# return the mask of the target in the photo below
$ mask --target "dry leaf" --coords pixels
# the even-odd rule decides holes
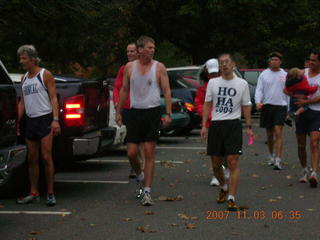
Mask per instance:
[[[138,231],[142,232],[146,232],[146,228],[143,226],[139,226],[135,229]]]
[[[310,211],[311,212],[315,211],[315,209],[311,208],[307,208],[306,211]]]
[[[239,206],[239,210],[245,210],[249,209],[249,206],[245,205],[241,205],[243,206]]]
[[[147,215],[154,215],[154,212],[150,211],[145,211],[144,214]]]
[[[198,217],[194,216],[190,217],[191,220],[198,220]]]
[[[181,195],[176,195],[178,196],[174,199],[177,201],[180,201],[184,199],[185,198]]]
[[[269,199],[269,202],[277,202],[277,200],[275,199]]]
[[[36,235],[40,233],[39,232],[33,231],[29,233],[32,235]]]
[[[260,187],[261,190],[266,190],[266,187]]]
[[[191,218],[185,214],[180,213],[179,215],[178,213],[179,218],[183,219],[184,220],[188,220]]]
[[[297,167],[296,166],[294,163],[292,166],[293,169]]]
[[[172,223],[168,225],[174,227],[177,226],[179,225],[177,223]]]
[[[260,177],[256,174],[255,174],[250,175],[254,178],[257,178]]]
[[[127,222],[134,220],[131,218],[123,218],[122,221]]]
[[[189,229],[196,229],[197,228],[196,224],[190,223],[188,224],[186,224],[186,228]]]
[[[165,196],[161,196],[157,199],[161,201],[167,201],[165,200],[169,197]]]
[[[283,199],[283,198],[284,197],[280,196],[275,197],[280,200]]]
[[[291,178],[292,180],[292,176],[288,175],[287,174],[286,179],[290,180]]]
[[[96,226],[96,224],[89,224],[90,227],[92,227]]]
[[[150,229],[150,230],[147,231],[151,233],[157,232],[158,231],[154,229]]]
[[[190,173],[190,170],[186,170],[186,173]]]
[[[300,200],[301,199],[305,197],[302,195],[299,196]]]

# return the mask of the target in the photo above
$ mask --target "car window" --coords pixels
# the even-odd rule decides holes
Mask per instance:
[[[168,72],[170,88],[172,89],[185,88],[194,88],[191,84],[187,83],[182,77],[181,75],[177,74],[177,72]]]
[[[0,61],[0,84],[12,84],[11,80],[6,72],[6,70],[5,70],[3,65],[2,65]]]
[[[254,71],[247,71],[245,72],[244,73],[244,77],[247,81],[253,85],[256,85],[257,84],[257,80],[260,74],[260,72]]]

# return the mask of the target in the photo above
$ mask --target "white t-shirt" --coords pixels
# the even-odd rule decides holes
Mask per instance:
[[[213,78],[209,81],[206,92],[205,102],[212,102],[213,105],[212,118],[213,121],[218,120],[226,120],[241,119],[241,106],[246,106],[251,105],[248,83],[243,79],[236,77],[230,80],[226,80],[221,77]]]
[[[261,73],[258,79],[255,95],[255,102],[258,103],[268,104],[280,106],[287,106],[289,102],[289,97],[285,94],[282,92],[285,87],[286,76],[287,74],[282,68],[278,71],[274,72],[268,68]]]
[[[309,78],[309,68],[306,68],[305,71],[305,75],[310,85],[319,86],[320,86],[320,74],[317,75],[311,78],[310,76]],[[320,102],[308,105],[310,109],[316,111],[320,111]],[[320,88],[318,88],[318,89],[311,97],[311,98],[315,98],[320,96]]]

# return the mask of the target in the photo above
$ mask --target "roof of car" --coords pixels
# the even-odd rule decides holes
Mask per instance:
[[[77,77],[71,76],[55,75],[54,77],[56,81],[61,82],[77,82],[86,80],[88,79]],[[10,78],[11,78],[14,83],[20,83],[21,81],[21,77],[24,75],[20,73],[9,73]]]
[[[191,66],[185,66],[177,67],[167,68],[167,71],[171,71],[184,70],[197,70],[201,68],[201,66],[197,66],[193,65]]]

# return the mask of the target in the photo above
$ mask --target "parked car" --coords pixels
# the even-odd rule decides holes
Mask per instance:
[[[54,76],[56,82],[57,96],[59,104],[59,115],[61,130],[61,135],[53,137],[53,155],[55,163],[59,166],[66,166],[77,160],[84,160],[81,157],[91,156],[103,151],[117,144],[122,144],[125,137],[126,131],[124,126],[121,128],[109,121],[110,116],[110,112],[114,107],[110,108],[110,96],[109,87],[106,82],[75,77],[61,76]],[[16,83],[15,85],[18,96],[21,96],[21,75],[10,74]]]
[[[2,196],[6,195],[10,192],[14,192],[16,186],[22,181],[21,178],[22,176],[26,176],[25,166],[26,153],[26,149],[25,145],[18,144],[17,127],[18,112],[17,111],[17,98],[15,89],[14,85],[9,76],[7,71],[0,60],[0,195]]]
[[[200,86],[199,77],[199,71],[201,68],[201,66],[183,66],[181,67],[166,68],[169,75],[172,71],[173,72],[179,75],[189,84],[193,87],[197,88]]]
[[[182,100],[176,98],[172,98],[172,108],[171,123],[167,126],[163,126],[163,120],[166,114],[165,102],[163,97],[162,96],[161,103],[161,114],[162,112],[161,122],[160,133],[163,134],[178,134],[182,131],[180,130],[183,129],[188,125],[190,121],[190,117],[186,109]]]
[[[258,78],[261,73],[264,69],[239,69],[240,73],[242,74],[242,78],[246,80],[247,81],[249,86],[250,96],[252,104],[252,113],[254,113],[256,112],[255,99],[255,94],[257,83]]]

